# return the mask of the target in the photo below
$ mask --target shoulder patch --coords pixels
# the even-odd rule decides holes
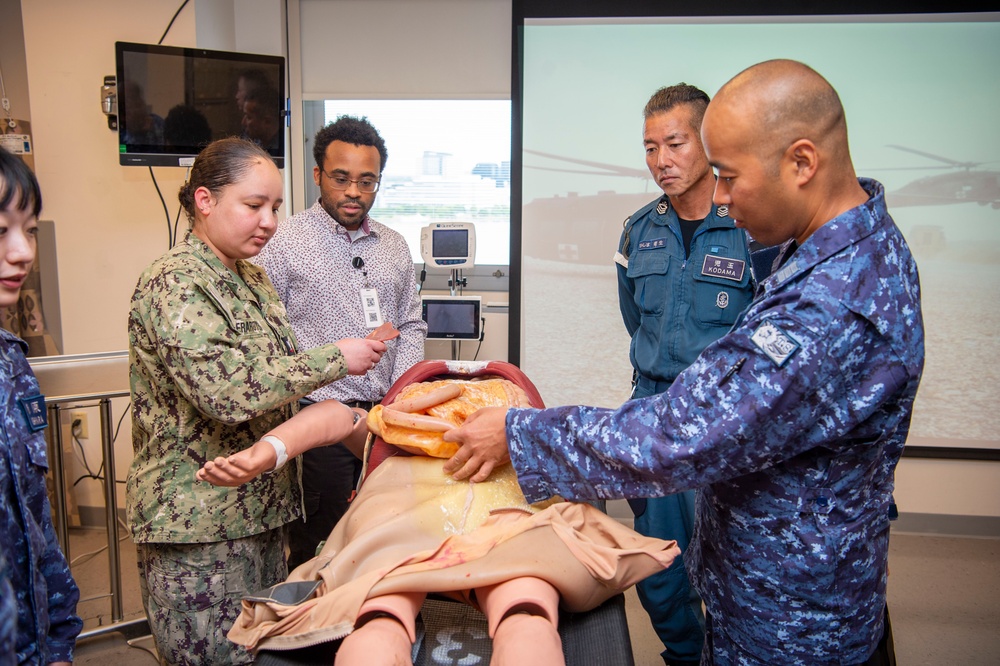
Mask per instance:
[[[36,432],[47,427],[47,413],[44,396],[39,395],[27,396],[19,399],[20,405],[25,417],[27,425],[31,431]]]
[[[780,369],[787,361],[801,346],[796,340],[769,319],[765,319],[752,334],[751,339],[757,347],[761,349]]]

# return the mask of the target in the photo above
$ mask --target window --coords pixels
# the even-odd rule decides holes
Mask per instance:
[[[476,265],[505,265],[509,263],[511,108],[509,100],[326,100],[323,104],[323,123],[331,123],[340,115],[366,116],[384,138],[388,152],[388,160],[371,214],[373,218],[400,232],[406,238],[415,262],[421,263],[419,241],[420,229],[433,222],[457,221],[472,222],[476,225],[477,248]],[[310,151],[307,167],[310,174],[314,162]]]

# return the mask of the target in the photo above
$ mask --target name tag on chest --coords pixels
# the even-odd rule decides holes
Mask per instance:
[[[742,281],[746,266],[746,261],[706,254],[704,258],[701,273],[703,275],[726,279],[738,282]]]
[[[237,332],[242,335],[253,333],[258,333],[262,332],[263,328],[258,322],[252,320],[234,321],[234,327]]]
[[[666,246],[666,238],[658,238],[639,242],[637,250],[641,251],[646,250],[651,250],[664,247]]]

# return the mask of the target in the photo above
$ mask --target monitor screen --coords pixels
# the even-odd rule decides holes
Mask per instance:
[[[467,229],[434,229],[432,236],[432,251],[434,257],[443,258],[466,258],[469,254],[469,233]]]
[[[421,228],[420,245],[421,258],[430,266],[454,269],[470,268],[474,265],[476,250],[476,234],[475,225],[470,222],[440,222]]]
[[[477,297],[446,297],[423,297],[422,302],[422,317],[428,326],[427,339],[479,339],[481,326],[481,299]]]
[[[285,70],[283,57],[166,46],[116,42],[116,73],[120,164],[146,166],[189,166],[203,147],[213,140],[233,136],[250,139],[265,148],[280,168],[284,166]]]

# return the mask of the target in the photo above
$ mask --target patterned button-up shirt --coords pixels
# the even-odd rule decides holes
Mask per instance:
[[[16,662],[46,664],[57,661],[71,661],[76,638],[82,627],[82,620],[75,614],[79,593],[56,537],[46,487],[47,456],[44,432],[47,414],[38,384],[25,357],[27,344],[6,330],[0,329],[0,477],[0,543],[3,555],[0,559],[0,657],[8,656],[12,636]],[[16,627],[10,622],[16,615]]]
[[[129,326],[133,445],[135,456],[127,480],[127,509],[136,542],[204,543],[252,536],[287,523],[299,515],[300,495],[294,461],[272,474],[266,474],[236,488],[228,488],[197,481],[194,474],[206,461],[247,448],[290,415],[294,401],[347,373],[342,353],[334,344],[299,352],[284,309],[262,269],[246,261],[237,261],[238,276],[228,269],[200,239],[189,233],[185,240],[156,261],[141,276],[132,299]]]
[[[349,376],[316,391],[310,397],[315,400],[335,399],[379,402],[398,377],[423,358],[426,326],[421,316],[421,303],[416,284],[410,251],[402,235],[368,217],[355,240],[317,202],[312,207],[281,222],[277,232],[253,261],[265,269],[286,308],[301,348],[311,348],[346,338],[364,337],[373,330],[366,322],[361,300],[361,288],[370,287],[376,289],[383,318],[400,330],[400,336],[386,343],[387,350],[375,368],[362,376]]]
[[[617,410],[570,406],[544,410],[511,410],[506,421],[512,459],[529,502],[557,493],[572,498],[651,497],[699,487],[695,537],[684,559],[713,619],[717,663],[846,664],[863,662],[874,649],[882,628],[889,532],[888,513],[894,470],[904,445],[925,356],[917,267],[903,238],[886,211],[882,185],[861,178],[870,200],[822,225],[759,289],[754,301],[731,332],[709,347],[666,393],[627,403]]]

